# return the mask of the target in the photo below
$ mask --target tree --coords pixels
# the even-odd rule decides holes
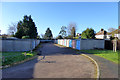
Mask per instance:
[[[64,38],[60,35],[55,39],[62,39]]]
[[[62,35],[61,36],[62,38],[66,37],[66,29],[68,29],[64,26],[62,26],[61,29],[62,30],[58,33]]]
[[[94,39],[95,37],[95,31],[91,28],[89,29],[88,27],[86,30],[82,32],[81,37],[81,38],[86,39]]]
[[[72,37],[76,37],[76,31],[75,27],[72,27],[71,34]]]
[[[25,36],[29,36],[31,38],[29,39],[36,38],[37,38],[37,33],[38,35],[37,31],[37,27],[35,27],[35,23],[33,21],[30,14],[30,16],[25,15],[23,21],[23,25]]]
[[[69,38],[70,37],[72,38],[76,36],[76,31],[77,27],[75,23],[70,23],[68,27],[67,26]]]
[[[41,38],[44,39],[44,34],[41,34]]]
[[[52,39],[53,38],[52,31],[51,32],[50,28],[47,28],[46,32],[44,36],[45,39]]]
[[[16,33],[17,28],[17,24],[15,23],[11,23],[11,25],[9,25],[8,30],[8,34],[13,35]]]
[[[40,36],[38,34],[37,39],[40,39]]]
[[[116,30],[115,28],[110,27],[108,30],[108,32],[112,32]]]
[[[23,37],[21,36],[29,36],[30,39],[37,38],[38,33],[37,32],[37,27],[35,27],[35,23],[33,21],[30,14],[30,16],[25,15],[23,21],[19,21],[17,27],[16,37],[21,38]]]
[[[23,35],[24,37],[25,35],[24,30],[22,25],[22,21],[19,21],[17,25],[17,32],[15,34],[16,37],[21,39]]]

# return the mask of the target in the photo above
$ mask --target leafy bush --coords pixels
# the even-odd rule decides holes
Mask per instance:
[[[79,39],[79,37],[73,37],[73,39]]]
[[[40,39],[40,36],[37,36],[37,39]]]
[[[29,36],[22,36],[22,39],[29,39]]]
[[[83,39],[95,39],[95,33],[94,29],[90,28],[87,28],[86,30],[82,32],[81,37]]]
[[[63,39],[63,38],[60,34],[57,38],[56,36],[56,39]]]

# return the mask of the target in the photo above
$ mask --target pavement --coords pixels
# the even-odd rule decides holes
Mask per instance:
[[[69,48],[55,46],[53,43],[44,43],[41,48],[38,48],[38,51],[42,51],[41,52],[42,55],[33,60],[31,60],[27,62],[21,64],[8,68],[2,70],[2,77],[5,78],[94,78],[96,70],[94,64],[87,58],[81,55],[75,55],[76,51],[72,49],[67,49]]]
[[[115,63],[110,61],[98,56],[92,54],[84,53],[85,54],[91,57],[98,63],[100,71],[100,78],[112,78],[113,79],[114,78],[118,78],[119,77],[118,74],[118,64]],[[111,80],[112,79],[110,79],[110,80]],[[115,80],[116,79],[114,79],[114,80]]]

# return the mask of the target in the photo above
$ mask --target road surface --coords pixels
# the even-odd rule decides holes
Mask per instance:
[[[81,55],[76,55],[76,51],[74,50],[63,47],[59,47],[54,45],[55,44],[49,43],[45,43],[41,45],[43,46],[37,50],[40,51],[42,51],[42,55],[33,60],[20,64],[16,66],[11,67],[6,69],[3,69],[3,75],[2,73],[3,78],[94,78],[95,76],[96,69],[93,63],[87,58]]]

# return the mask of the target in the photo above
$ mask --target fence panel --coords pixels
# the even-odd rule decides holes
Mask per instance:
[[[69,47],[72,47],[72,40],[69,40]]]
[[[63,44],[63,40],[61,40],[61,46]]]
[[[40,40],[28,39],[19,39],[13,40],[5,39],[7,40],[0,40],[0,43],[2,41],[2,45],[0,47],[2,47],[2,49],[0,49],[0,51],[28,51],[34,49],[40,42]]]
[[[60,40],[60,45],[62,45],[62,40]]]
[[[74,48],[75,50],[76,46],[76,40],[72,40],[72,48]]]
[[[76,40],[76,49],[80,50],[80,40]]]
[[[120,40],[119,39],[117,43],[118,43],[117,49],[120,50]]]
[[[92,39],[81,39],[77,40],[67,39],[59,39],[58,42],[58,44],[66,46],[67,47],[69,47],[80,50],[84,49],[82,50],[87,49],[96,49],[94,48],[98,49],[96,48],[103,49],[104,49],[104,46],[106,50],[107,49],[112,48],[110,42],[111,41],[106,41],[104,44],[104,40]],[[118,42],[118,47],[117,45],[118,49],[120,49],[120,45],[119,47],[120,42]],[[104,45],[105,43],[105,47]]]
[[[55,43],[58,44],[58,40],[55,40]]]
[[[113,49],[113,45],[112,41],[108,40],[105,40],[105,49],[112,50]]]
[[[66,46],[66,39],[64,39],[64,46]]]
[[[62,45],[64,45],[64,38],[62,41]]]
[[[58,44],[60,44],[60,40],[58,40]]]
[[[66,44],[68,48],[69,46],[69,40],[67,38],[67,44]]]

